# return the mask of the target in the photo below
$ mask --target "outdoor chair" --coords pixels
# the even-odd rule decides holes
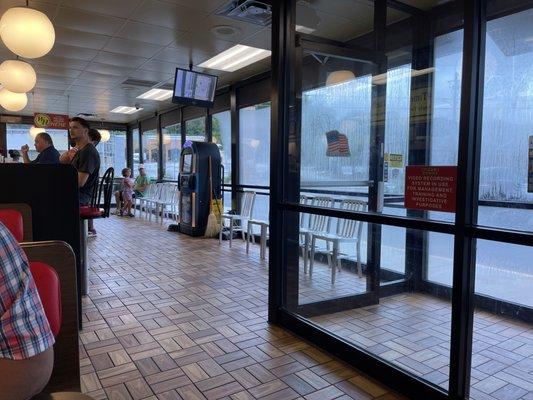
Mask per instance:
[[[245,223],[252,218],[253,208],[255,200],[256,193],[249,191],[244,191],[241,200],[241,208],[239,214],[229,214],[223,213],[221,216],[221,228],[219,234],[219,243],[223,242],[222,241],[222,229],[224,226],[224,220],[227,219],[229,220],[229,227],[230,231],[229,238],[229,247],[232,247],[233,232],[241,232],[243,240],[246,240],[244,232],[246,231],[245,227]]]

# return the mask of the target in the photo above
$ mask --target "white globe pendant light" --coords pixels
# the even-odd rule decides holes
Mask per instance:
[[[42,133],[46,131],[45,128],[40,128],[33,126],[32,126],[29,131],[29,133],[32,139],[36,139],[34,138],[40,133]]]
[[[109,130],[104,129],[100,129],[98,130],[101,136],[101,142],[105,142],[109,141],[110,137],[110,133]]]
[[[9,111],[13,111],[14,112],[19,111],[25,108],[27,104],[27,97],[26,93],[14,93],[4,88],[0,90],[0,106]]]
[[[2,16],[0,20],[0,37],[8,49],[20,56],[26,58],[36,58],[41,57],[48,53],[53,47],[55,40],[55,30],[49,18],[42,12],[26,7],[14,7],[7,10]]]
[[[33,89],[36,83],[36,74],[34,68],[29,64],[23,61],[17,60],[6,60],[0,64],[0,83],[8,90],[15,93],[26,93]]]
[[[355,79],[355,76],[353,72],[348,70],[339,70],[333,72],[328,75],[326,82],[326,86],[329,86],[338,84],[342,83]]]

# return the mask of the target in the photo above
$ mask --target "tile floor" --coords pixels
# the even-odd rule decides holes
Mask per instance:
[[[242,242],[229,249],[226,243],[219,247],[216,240],[193,239],[186,236],[167,232],[157,224],[138,220],[113,218],[96,222],[98,237],[90,240],[89,255],[91,260],[90,295],[83,300],[83,316],[84,328],[81,334],[81,366],[83,391],[96,399],[260,399],[377,399],[384,400],[403,399],[383,386],[283,330],[267,323],[267,263],[259,261],[257,245],[247,256]]]

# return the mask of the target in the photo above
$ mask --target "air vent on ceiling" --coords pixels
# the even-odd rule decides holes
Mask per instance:
[[[156,81],[153,81],[145,80],[129,78],[122,82],[122,85],[135,86],[148,87],[152,87],[160,83]]]
[[[254,0],[232,0],[218,11],[217,14],[263,26],[267,26],[271,24],[272,14],[272,6],[266,2]]]

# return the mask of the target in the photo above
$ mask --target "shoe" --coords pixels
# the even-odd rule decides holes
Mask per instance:
[[[96,237],[97,235],[97,234],[96,230],[92,229],[94,230],[89,230],[88,233],[88,237]]]
[[[127,216],[130,217],[134,217],[134,214],[130,213],[128,213]]]
[[[122,217],[124,216],[123,211],[120,211],[119,216]]]
[[[116,209],[114,213],[114,215],[118,215],[116,216],[120,215],[121,211],[120,209]]]

